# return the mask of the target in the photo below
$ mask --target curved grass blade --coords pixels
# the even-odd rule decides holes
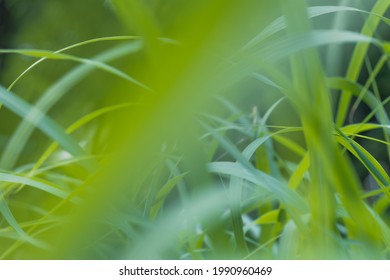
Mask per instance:
[[[24,185],[28,185],[40,190],[44,191],[50,194],[60,198],[64,198],[68,197],[68,193],[52,185],[51,183],[45,182],[42,180],[34,179],[21,176],[12,174],[4,173],[0,172],[0,181]]]
[[[264,188],[268,191],[274,193],[276,198],[280,199],[286,206],[287,209],[291,207],[292,208],[299,209],[300,214],[306,213],[308,209],[305,201],[294,192],[288,189],[283,183],[268,175],[264,174],[259,171],[254,174],[250,172],[239,163],[229,162],[212,162],[207,165],[209,172],[225,175],[239,177]]]
[[[381,129],[386,128],[386,126],[374,123],[356,123],[358,124],[354,124],[348,125],[343,127],[342,130],[347,136],[353,134],[361,133],[367,131],[369,131],[377,129]]]
[[[126,104],[122,104],[111,106],[106,107],[92,112],[81,118],[75,122],[66,129],[66,133],[69,134],[73,133],[73,132],[102,115],[110,112],[128,107],[135,104],[128,103],[124,103]],[[34,173],[37,169],[41,167],[43,164],[50,156],[56,149],[58,147],[58,143],[56,142],[51,144],[37,161],[30,172],[30,173]]]
[[[350,115],[351,121],[349,122],[353,122],[352,117],[367,92],[368,88],[372,85],[373,85],[375,91],[376,85],[376,84],[375,80],[379,73],[383,68],[383,67],[388,60],[388,54],[383,54],[382,56],[376,64],[375,68],[370,70],[369,76],[365,84],[364,85],[363,89],[358,97],[351,107],[351,117]],[[378,101],[381,100],[380,95],[376,93],[376,97]]]
[[[24,231],[16,220],[8,206],[5,199],[2,191],[0,189],[0,212],[5,219],[11,227],[15,230],[18,235],[19,236],[18,241],[25,242],[27,242],[37,247],[42,248],[48,248],[47,244],[41,241],[35,239],[30,236]]]
[[[165,183],[158,192],[155,197],[152,208],[151,207],[150,215],[153,219],[156,217],[166,198],[175,186],[179,184],[179,182],[183,180],[187,173],[183,173],[178,175],[177,175],[172,178]]]
[[[343,90],[343,93],[348,92],[358,97],[359,97],[361,92],[365,91],[365,94],[362,96],[362,100],[369,106],[371,110],[376,112],[375,114],[379,122],[385,125],[389,125],[390,121],[389,117],[381,102],[375,96],[371,91],[367,90],[362,86],[352,80],[350,80],[343,78],[327,78],[327,84],[330,88],[339,90]]]
[[[228,77],[229,82],[227,85],[235,83],[261,70],[262,74],[277,84],[282,93],[289,97],[291,94],[291,90],[286,90],[293,88],[291,81],[280,69],[276,68],[275,64],[280,61],[290,57],[292,55],[302,51],[318,47],[335,44],[358,43],[368,43],[376,46],[384,52],[389,52],[390,48],[390,44],[371,37],[366,36],[352,31],[328,30],[315,30],[293,35],[289,37],[278,39],[267,43],[254,50],[249,52],[234,63],[224,69],[226,77]],[[301,105],[306,103],[299,96],[295,96],[290,100],[295,104]],[[307,110],[311,108],[308,106]]]
[[[36,108],[32,106],[16,95],[9,92],[4,88],[0,86],[0,102],[4,104],[7,108],[24,119],[28,121],[33,125],[38,128],[50,138],[58,142],[60,146],[71,154],[75,156],[85,156],[86,154],[84,150],[82,149],[74,138],[65,133],[63,129],[54,121],[49,117]],[[89,170],[93,170],[95,168],[95,164],[91,161],[81,163]]]
[[[299,186],[303,179],[304,179],[305,175],[309,169],[310,165],[310,158],[308,153],[306,153],[304,157],[303,157],[301,161],[298,165],[295,171],[290,177],[288,184],[289,185],[291,189],[296,190]]]
[[[148,231],[143,235],[135,246],[129,246],[127,251],[123,257],[125,259],[162,259],[164,251],[176,248],[175,243],[179,240],[178,231],[180,233],[181,223],[176,222],[179,220],[187,224],[187,228],[195,228],[199,221],[202,221],[202,224],[215,224],[215,221],[219,221],[221,217],[219,217],[220,209],[227,207],[224,191],[217,191],[213,190],[200,194],[196,198],[189,201],[184,211],[181,209],[170,209],[165,216],[156,223],[155,227]],[[193,233],[187,231],[185,234],[189,236]]]
[[[261,145],[267,138],[259,138],[258,143],[251,145],[249,149],[245,152],[247,155],[242,154],[235,146],[206,124],[201,122],[201,124],[220,144],[228,153],[236,159],[237,163],[226,163],[216,162],[208,164],[208,169],[210,172],[228,175],[234,177],[247,180],[258,185],[263,187],[274,194],[285,206],[287,210],[301,230],[305,231],[306,227],[302,222],[300,216],[306,211],[305,202],[296,193],[291,191],[282,183],[271,176],[260,171],[253,167],[246,157],[250,157],[252,152],[257,151],[253,148],[257,145]],[[236,232],[236,237],[239,238],[241,234]],[[222,168],[221,164],[225,165]]]
[[[254,54],[252,58],[259,56],[264,57],[265,60],[274,62],[281,59],[286,58],[295,53],[305,50],[326,45],[348,43],[369,43],[377,46],[385,52],[388,48],[388,44],[384,43],[377,39],[354,32],[350,31],[330,30],[316,30],[292,36],[288,38],[283,38],[270,43],[263,47],[253,52]],[[287,49],[286,46],[290,46]]]
[[[77,57],[72,55],[44,50],[38,50],[18,49],[4,50],[0,49],[0,53],[14,54],[18,54],[27,56],[36,57],[47,59],[60,60],[65,60],[72,61],[89,65],[91,65],[99,69],[107,72],[116,76],[124,79],[148,91],[152,91],[151,89],[137,80],[120,70],[107,64],[100,61],[89,59]]]
[[[380,18],[377,17],[377,15],[383,16],[390,6],[390,0],[377,0],[371,12],[373,14],[369,16],[362,29],[361,34],[369,37],[373,36],[380,22]],[[356,46],[347,70],[346,79],[356,81],[361,71],[365,57],[369,48],[369,44],[362,42]],[[346,118],[349,105],[351,98],[351,94],[347,91],[343,91],[339,103],[337,110],[336,123],[338,126],[342,126]]]
[[[246,240],[245,241],[244,225],[242,217],[242,207],[241,203],[242,199],[243,179],[237,177],[231,176],[230,178],[228,195],[229,199],[229,202],[233,232],[236,244],[236,251],[239,256],[243,254],[247,255],[249,251]]]
[[[35,104],[35,108],[44,113],[54,106],[66,93],[68,91],[88,75],[96,68],[90,65],[82,64],[71,70],[62,78],[50,87]],[[1,166],[6,169],[12,169],[14,166],[29,138],[35,128],[35,126],[30,123],[29,120],[23,119],[9,140],[6,147],[3,152],[0,162]],[[127,43],[111,49],[93,58],[96,61],[109,61],[120,58],[137,51],[142,47],[142,43],[138,41],[135,42]]]
[[[342,140],[339,140],[340,143],[359,159],[362,163],[373,176],[377,181],[381,188],[384,188],[390,185],[390,177],[376,159],[366,150],[360,145],[353,140],[346,136],[342,130],[336,127],[336,130],[339,134]],[[388,197],[390,200],[390,192],[385,192]]]
[[[365,11],[357,8],[342,6],[315,6],[307,8],[308,17],[312,18],[332,13],[341,12],[356,12],[370,15],[375,16],[390,26],[390,20],[382,15]],[[240,51],[244,51],[248,49],[256,47],[256,45],[260,44],[262,41],[266,39],[287,27],[284,17],[279,17],[270,24],[260,33],[242,47]]]
[[[95,111],[85,116],[74,123],[66,130],[66,133],[70,134],[79,128],[98,117],[103,114],[107,113],[123,108],[124,108],[129,106],[133,104],[118,104],[120,105],[116,105],[103,108]],[[47,149],[33,166],[29,173],[30,175],[31,176],[36,173],[37,169],[39,169],[47,158],[51,157],[50,156],[55,150],[58,146],[58,142],[53,142]],[[79,183],[81,182],[77,179],[73,179],[74,182]],[[68,179],[72,180],[72,178]]]
[[[107,41],[111,41],[134,40],[141,39],[137,36],[113,36],[111,37],[104,37],[92,39],[74,44],[61,49],[54,52],[55,53],[60,53],[65,51],[71,49],[90,44],[100,42]],[[8,88],[10,92],[14,86],[23,76],[34,68],[39,64],[45,60],[47,59],[45,58],[41,58],[30,66],[19,75],[11,84]]]
[[[350,138],[355,138],[355,137],[363,139],[369,140],[373,142],[379,143],[389,147],[390,145],[390,141],[381,140],[377,138],[354,133],[350,133],[349,135],[353,137]],[[347,133],[346,135],[348,135]]]
[[[277,134],[275,134],[272,138],[280,144],[287,148],[294,153],[300,156],[304,156],[306,154],[306,150],[296,143],[288,138]]]

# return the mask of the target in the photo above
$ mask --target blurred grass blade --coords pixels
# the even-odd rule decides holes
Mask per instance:
[[[339,134],[345,141],[340,141],[343,145],[357,157],[373,176],[377,180],[379,185],[383,188],[390,185],[390,177],[376,159],[366,150],[360,145],[353,140],[347,137],[342,130],[343,129],[336,128],[336,130]],[[387,194],[390,200],[390,193]]]
[[[291,189],[295,190],[297,189],[307,173],[308,169],[309,171],[310,163],[310,158],[308,153],[306,153],[304,157],[303,157],[301,161],[298,165],[294,173],[291,175],[288,183]]]
[[[300,34],[292,35],[291,37],[280,39],[254,51],[255,56],[261,54],[261,57],[265,57],[267,61],[280,60],[298,52],[325,45],[348,43],[369,43],[377,46],[383,49],[387,46],[383,44],[380,40],[351,31],[327,30],[315,30]],[[288,50],[284,46],[289,46]]]
[[[27,235],[23,229],[20,226],[14,217],[9,208],[7,204],[3,194],[1,190],[0,193],[0,212],[5,219],[8,223],[18,234],[20,239],[18,240],[25,242],[27,242],[35,246],[40,248],[47,249],[48,245],[41,241],[35,239]]]
[[[86,77],[96,68],[90,65],[83,64],[70,71],[48,89],[36,103],[34,107],[44,113],[48,112],[69,90]],[[0,164],[5,169],[12,169],[31,135],[35,127],[30,121],[31,120],[23,119],[9,140],[5,149],[2,154]],[[93,58],[96,61],[109,61],[120,58],[137,51],[143,46],[139,41],[135,42],[127,43],[111,49]]]
[[[128,29],[128,30],[135,31],[137,34],[142,36],[145,41],[146,49],[151,59],[150,61],[153,63],[157,63],[159,60],[158,53],[159,55],[159,47],[157,43],[157,39],[161,36],[161,31],[155,17],[147,6],[143,1],[133,0],[113,0],[115,10],[119,17]]]
[[[46,115],[17,96],[9,92],[4,88],[0,86],[0,102],[4,104],[7,108],[24,119],[31,122],[35,126],[37,127],[48,136],[52,139],[59,143],[60,146],[71,154],[75,156],[84,156],[86,155],[85,151],[81,148],[75,139],[67,134],[65,132],[59,125]],[[83,162],[82,165],[90,170],[93,170],[95,165],[91,160],[87,162]]]
[[[242,207],[241,203],[242,199],[243,179],[236,177],[232,176],[230,178],[228,194],[229,192],[229,203],[231,214],[231,218],[233,231],[236,244],[236,251],[239,256],[248,254],[248,247],[246,243],[243,223],[242,214]]]
[[[113,41],[132,40],[136,40],[140,38],[137,36],[113,36],[111,37],[107,37],[97,38],[77,43],[66,47],[56,51],[53,53],[60,53],[65,51],[71,49],[90,44],[99,42],[108,41]],[[21,73],[11,84],[8,88],[10,92],[14,86],[23,76],[34,68],[39,64],[45,60],[47,59],[45,57],[40,59],[34,63]]]
[[[10,54],[12,53],[17,54],[34,57],[57,60],[66,60],[73,61],[90,65],[107,72],[116,76],[124,79],[148,91],[152,91],[151,89],[137,80],[120,70],[107,64],[100,61],[83,58],[81,58],[67,54],[49,51],[47,50],[36,50],[32,49],[32,50],[25,49],[25,50],[21,49],[19,50],[15,49],[11,50],[4,50],[0,49],[0,53],[5,53]]]
[[[356,12],[370,15],[375,16],[390,26],[390,19],[378,14],[372,13],[359,9],[353,7],[341,6],[313,6],[313,7],[307,7],[308,17],[312,18],[332,13],[341,12]],[[257,35],[240,49],[244,51],[248,49],[253,48],[262,43],[264,40],[282,30],[286,28],[286,23],[284,17],[279,17],[266,27],[262,32]]]
[[[342,90],[342,94],[346,94],[348,91],[350,95],[354,95],[359,98],[361,92],[365,90],[362,86],[352,80],[350,80],[343,78],[330,78],[326,80],[328,86],[333,89]],[[380,101],[375,96],[371,91],[367,90],[362,97],[363,102],[370,107],[371,111],[377,111],[376,116],[379,122],[384,125],[389,125],[390,121],[389,117],[386,111]]]
[[[275,196],[279,199],[289,208],[299,210],[303,215],[307,210],[307,206],[305,202],[299,195],[292,191],[287,188],[283,183],[278,181],[272,177],[265,174],[259,172],[261,171],[256,172],[256,175],[251,173],[239,163],[225,162],[215,162],[207,164],[208,170],[213,173],[238,177],[246,180],[264,188],[269,191],[275,194]]]
[[[16,183],[14,184],[28,185],[46,192],[52,195],[60,198],[64,198],[68,197],[68,193],[42,180],[34,179],[12,174],[2,173],[0,171],[0,181],[5,182]]]
[[[134,104],[128,103],[124,103],[126,104],[120,104],[103,108],[100,109],[86,115],[75,122],[66,129],[66,133],[69,134],[73,133],[75,131],[81,127],[92,121],[102,115],[116,110],[125,108],[130,106]],[[36,162],[31,171],[29,172],[33,173],[39,168],[43,165],[43,164],[50,156],[55,150],[58,146],[58,142],[55,142],[50,145]]]
[[[360,33],[369,37],[373,37],[380,22],[380,17],[379,19],[377,15],[383,16],[390,6],[390,0],[378,0],[375,4],[368,19],[365,23]],[[369,43],[361,42],[355,47],[350,63],[349,62],[346,78],[348,80],[356,81],[358,78],[365,58],[369,47]],[[337,110],[336,125],[342,126],[344,123],[351,98],[351,93],[347,91],[343,91],[340,98],[339,104]]]
[[[184,173],[177,175],[172,178],[165,183],[161,188],[156,195],[153,205],[151,209],[150,216],[153,218],[155,218],[157,214],[165,200],[168,195],[176,185],[178,185],[180,181],[182,181],[185,176],[188,173]]]

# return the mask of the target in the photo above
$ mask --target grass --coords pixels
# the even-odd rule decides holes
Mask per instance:
[[[0,87],[1,118],[21,118],[16,128],[1,125],[0,184],[0,258],[5,259],[388,259],[390,246],[390,186],[389,97],[380,78],[388,79],[390,46],[380,31],[389,29],[390,20],[386,16],[390,2],[381,0],[347,6],[336,3],[331,6],[324,1],[224,1],[194,1],[185,8],[177,0],[148,3],[135,0],[111,0],[112,9],[131,35],[103,37],[83,41],[55,51],[39,49],[1,49],[11,60],[18,55],[39,58],[8,84]],[[73,63],[73,67],[32,100],[23,96],[23,88],[29,87],[29,76],[51,64]],[[330,23],[334,16],[340,21],[353,18],[354,28],[338,29]],[[106,47],[100,54],[85,59],[77,50],[93,50],[97,45]],[[323,65],[334,61],[333,69],[346,69],[345,75],[335,75]],[[80,87],[87,98],[74,95]]]

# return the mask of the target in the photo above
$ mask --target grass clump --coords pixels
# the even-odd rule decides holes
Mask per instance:
[[[20,48],[0,50],[2,54],[30,56],[40,58],[0,90],[1,113],[21,120],[15,129],[2,124],[0,188],[0,258],[107,259],[387,259],[390,246],[389,212],[390,182],[388,171],[390,164],[388,102],[385,85],[379,81],[389,75],[389,44],[381,34],[381,29],[388,30],[390,21],[387,17],[388,1],[368,1],[370,5],[357,3],[346,6],[343,0],[330,5],[324,1],[242,1],[202,0],[184,4],[178,0],[162,1],[111,0],[111,10],[129,31],[123,36],[98,37],[54,51]],[[73,63],[70,70],[32,99],[23,97],[23,86],[28,87],[28,76],[49,64]],[[92,50],[98,46],[103,49],[101,53],[87,58],[80,54],[82,49]],[[354,23],[353,29],[337,26],[344,18]]]

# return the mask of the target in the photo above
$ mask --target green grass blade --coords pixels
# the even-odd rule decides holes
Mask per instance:
[[[365,149],[360,145],[353,140],[347,137],[341,129],[336,128],[336,130],[339,134],[345,141],[339,141],[344,146],[356,156],[373,176],[381,187],[386,187],[390,185],[390,177],[376,159]],[[388,193],[389,199],[390,197],[390,193]]]
[[[34,57],[57,60],[65,60],[72,61],[89,65],[91,65],[99,69],[107,72],[130,82],[148,91],[152,91],[151,89],[137,80],[130,76],[124,72],[103,62],[90,59],[82,58],[67,54],[61,53],[45,50],[38,50],[18,49],[8,50],[0,49],[0,53],[7,54],[17,54]]]
[[[51,86],[42,96],[34,106],[43,113],[47,112],[73,87],[92,72],[96,68],[90,65],[82,64],[69,72],[58,81]],[[9,140],[6,147],[3,152],[1,157],[0,164],[4,169],[12,169],[15,164],[33,131],[35,128],[28,119],[23,119]],[[111,49],[93,58],[96,61],[109,61],[120,58],[132,53],[139,51],[142,46],[141,42],[135,42],[127,43]]]
[[[35,239],[25,233],[25,232],[16,220],[9,208],[4,197],[3,193],[0,190],[0,212],[5,219],[8,223],[17,233],[19,237],[18,240],[20,241],[27,242],[37,247],[42,248],[48,248],[48,245],[41,241]]]
[[[354,95],[359,98],[361,92],[365,91],[365,94],[362,96],[362,100],[369,106],[372,111],[377,111],[376,116],[380,123],[386,125],[390,125],[390,120],[387,113],[384,109],[383,105],[381,103],[370,90],[365,90],[363,86],[362,86],[352,80],[350,80],[343,78],[330,78],[327,80],[327,84],[330,88],[334,89],[343,90],[342,94],[348,93]]]
[[[162,206],[164,201],[175,186],[179,184],[179,182],[183,180],[187,173],[183,173],[178,175],[177,175],[172,178],[165,183],[158,192],[155,197],[153,204],[154,204],[151,209],[150,214],[151,218],[154,219],[157,215],[159,211]]]
[[[310,158],[308,153],[306,153],[304,157],[303,157],[301,161],[298,165],[294,173],[291,175],[288,183],[291,189],[295,190],[297,189],[307,173],[308,169],[309,171],[310,163]]]
[[[390,26],[390,19],[378,14],[372,13],[359,9],[351,7],[341,6],[315,6],[313,7],[308,7],[307,10],[309,18],[312,18],[332,13],[343,12],[354,12],[366,14],[378,17],[381,20]],[[260,44],[261,42],[280,31],[286,28],[286,22],[284,17],[279,17],[270,24],[260,33],[242,47],[240,51],[244,51],[248,49],[253,48]]]
[[[67,134],[65,132],[58,124],[46,115],[17,96],[9,92],[4,88],[0,86],[0,102],[2,103],[10,110],[21,117],[29,121],[43,132],[52,139],[58,142],[60,146],[71,154],[75,156],[84,156],[86,155],[85,151],[81,148],[75,139]],[[94,169],[94,164],[90,161],[84,164],[86,168],[90,169]]]
[[[53,185],[48,182],[46,182],[41,179],[34,179],[12,174],[2,173],[0,171],[0,181],[24,185],[28,185],[40,190],[44,191],[52,195],[60,198],[64,198],[68,197],[69,194],[66,192]]]
[[[73,133],[75,131],[80,128],[104,114],[112,112],[116,110],[125,108],[135,104],[125,103],[127,104],[122,104],[106,107],[92,112],[81,118],[75,122],[66,129],[66,133],[69,134]],[[30,173],[33,173],[43,165],[43,164],[50,156],[56,149],[58,147],[58,143],[56,142],[50,145],[36,162],[32,169],[31,169]]]
[[[231,214],[232,226],[235,240],[236,244],[236,248],[238,256],[244,255],[248,254],[248,249],[245,237],[243,222],[242,215],[242,198],[243,180],[240,178],[231,176],[229,184],[229,203]]]
[[[157,54],[159,53],[159,46],[157,40],[160,36],[162,31],[156,21],[156,19],[152,12],[143,1],[133,0],[128,1],[124,0],[114,0],[113,2],[115,10],[119,17],[128,29],[134,32],[134,30],[145,39],[146,50],[152,61],[154,63],[158,62],[160,59]]]
[[[375,4],[368,19],[365,23],[361,31],[361,34],[371,37],[373,36],[380,22],[380,17],[379,19],[377,15],[383,16],[388,9],[390,5],[390,0],[378,0]],[[356,81],[361,71],[369,46],[366,42],[362,42],[356,46],[347,70],[346,79]],[[341,96],[337,110],[336,125],[341,126],[343,125],[346,117],[351,98],[350,92],[344,91]]]
[[[77,43],[66,47],[56,51],[54,52],[57,53],[64,52],[64,51],[82,46],[94,43],[106,41],[115,41],[120,40],[118,41],[127,40],[134,40],[141,39],[137,36],[114,36],[110,37],[107,37],[97,38]],[[47,59],[45,58],[41,58],[30,66],[19,75],[11,84],[8,88],[9,91],[11,91],[15,84],[26,74],[34,68],[39,64],[45,60]]]

